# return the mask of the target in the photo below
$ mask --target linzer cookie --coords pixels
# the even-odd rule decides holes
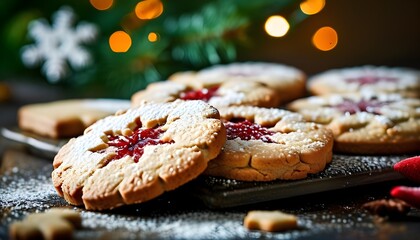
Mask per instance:
[[[74,137],[82,134],[86,127],[87,127],[100,119],[113,114],[119,110],[124,110],[130,107],[129,101],[122,100],[100,99],[76,99],[72,100],[64,100],[52,102],[25,105],[18,110],[18,122],[20,129],[36,133],[36,134],[53,138],[61,138]]]
[[[222,108],[219,109],[227,131],[227,140],[220,155],[210,162],[206,171],[206,175],[218,176],[245,181],[269,181],[277,179],[285,179],[289,180],[306,178],[308,174],[322,171],[332,158],[333,137],[331,131],[321,125],[304,121],[301,115],[284,110],[243,106]]]
[[[219,85],[207,88],[201,88],[197,89],[185,84],[171,81],[167,81],[150,84],[147,88],[136,93],[131,97],[132,106],[136,106],[140,104],[144,101],[155,102],[169,102],[177,99],[188,100],[200,100],[208,102],[211,106],[219,107],[237,105],[245,105],[265,107],[278,107],[280,99],[275,91],[258,82],[246,82],[235,80],[230,80]]]
[[[338,152],[360,154],[401,154],[420,151],[420,99],[409,98],[405,98],[397,94],[377,94],[365,92],[361,94],[351,94],[339,95],[317,96],[297,100],[288,105],[289,109],[303,114],[306,119],[326,125],[333,131],[335,139],[334,150]]]
[[[310,92],[315,95],[350,93],[355,93],[365,91],[388,93],[397,93],[407,97],[420,98],[420,72],[412,69],[404,68],[396,68],[369,66],[362,66],[360,67],[337,69],[330,70],[311,77],[308,82],[308,87]]]
[[[196,72],[191,71],[175,73],[169,79],[176,82],[180,82],[192,86],[196,89],[209,88],[214,86],[218,86],[227,81],[234,80],[245,82],[257,82],[262,83],[275,91],[280,99],[280,103],[285,103],[291,100],[304,96],[306,89],[306,76],[300,69],[285,65],[272,63],[252,62],[246,62],[242,63],[234,63],[226,65],[218,65]]]
[[[52,174],[53,183],[59,195],[64,197],[67,202],[74,205],[83,205],[88,209],[101,210],[114,208],[122,205],[145,202],[156,197],[166,191],[172,190],[193,179],[203,172],[207,166],[207,162],[217,156],[226,140],[226,132],[223,124],[219,119],[219,111],[202,101],[184,101],[178,100],[170,103],[144,103],[137,107],[115,116],[107,117],[90,126],[83,135],[72,139],[59,151],[54,160],[54,170]]]

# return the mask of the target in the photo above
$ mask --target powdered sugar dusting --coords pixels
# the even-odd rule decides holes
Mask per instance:
[[[314,76],[310,80],[310,84],[315,86],[317,84],[324,84],[339,91],[345,92],[363,90],[389,91],[390,92],[400,90],[418,89],[420,85],[420,76],[418,72],[411,69],[399,68],[392,68],[381,66],[360,66],[362,67],[357,67],[338,69],[329,70]],[[375,81],[371,80],[368,84],[363,84],[365,78],[377,79]]]
[[[168,239],[176,237],[178,239],[227,239],[247,236],[247,231],[242,225],[244,214],[240,213],[232,213],[228,215],[224,213],[220,213],[208,211],[202,212],[188,212],[178,213],[156,217],[150,216],[143,217],[131,216],[124,216],[112,214],[105,214],[90,212],[82,212],[82,217],[87,220],[83,220],[83,227],[96,229],[101,228],[112,231],[122,229],[136,233],[139,238],[146,239],[154,238],[158,235],[160,239]],[[109,224],[111,222],[114,224]]]
[[[125,110],[129,108],[130,108],[130,101],[126,100],[118,99],[87,99],[89,100],[84,100],[82,101],[82,105],[87,108],[94,109],[96,109],[111,112],[109,113],[114,113],[118,111],[119,110]]]
[[[219,210],[212,210],[202,205],[197,199],[193,198],[191,194],[198,193],[204,198],[208,196],[191,187],[185,188],[180,192],[174,192],[145,204],[134,205],[106,212],[92,212],[69,206],[56,194],[50,176],[52,169],[51,161],[32,157],[24,154],[14,153],[13,157],[3,159],[0,175],[0,208],[1,212],[0,239],[8,239],[7,234],[8,225],[32,212],[42,212],[53,207],[69,207],[81,212],[82,220],[82,228],[75,231],[75,239],[98,239],[102,238],[113,239],[255,239],[259,238],[278,239],[291,239],[321,236],[337,236],[336,233],[344,234],[351,231],[366,231],[370,233],[377,231],[371,216],[362,211],[357,205],[343,199],[323,197],[319,200],[312,198],[309,202],[305,196],[297,204],[295,199],[288,202],[281,202],[265,203],[259,206],[252,205],[248,207]],[[277,181],[266,183],[245,183],[239,181],[208,177],[202,177],[205,181],[198,180],[194,184],[201,189],[212,189],[211,194],[216,197],[222,192],[219,198],[227,200],[236,198],[230,193],[237,192],[242,196],[235,199],[243,200],[257,197],[269,191],[271,196],[276,187],[280,189],[294,183],[305,183],[312,189],[320,189],[316,186],[321,182],[343,182],[343,177],[348,180],[347,185],[358,185],[349,178],[358,174],[373,175],[379,172],[389,170],[392,165],[405,157],[371,157],[336,155],[332,164],[323,172],[301,181]],[[278,210],[297,215],[299,229],[276,233],[270,233],[248,230],[243,227],[243,219],[248,211],[257,209]],[[331,201],[337,202],[333,207]],[[377,175],[371,179],[379,179]],[[365,180],[361,183],[366,184]]]
[[[235,77],[239,79],[248,79],[253,80],[257,79],[262,80],[278,80],[288,82],[292,82],[303,78],[303,73],[299,70],[293,67],[285,65],[272,63],[248,62],[243,63],[234,63],[226,65],[217,65],[201,71],[198,74],[199,79],[203,81],[215,81],[212,79],[221,79],[221,81],[227,77]]]

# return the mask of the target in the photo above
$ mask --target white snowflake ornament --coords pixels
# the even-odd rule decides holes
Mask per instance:
[[[60,8],[53,16],[52,26],[51,27],[45,19],[40,19],[30,22],[29,27],[29,35],[36,43],[22,47],[22,61],[26,66],[31,67],[39,65],[43,62],[42,71],[46,76],[48,81],[54,83],[59,81],[69,74],[69,66],[75,69],[80,69],[88,65],[92,61],[89,52],[80,44],[92,42],[96,37],[98,31],[96,25],[84,22],[79,23],[76,28],[72,28],[75,19],[75,15],[72,8],[66,6]]]

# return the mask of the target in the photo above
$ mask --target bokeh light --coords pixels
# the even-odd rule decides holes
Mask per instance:
[[[306,0],[300,3],[300,8],[302,12],[308,15],[312,15],[317,13],[321,11],[324,8],[325,4],[325,0]]]
[[[136,5],[135,10],[136,16],[140,19],[146,20],[153,19],[158,17],[162,14],[163,10],[163,5],[161,1],[159,0],[145,0],[140,2]]]
[[[312,41],[315,47],[320,50],[324,51],[328,51],[331,50],[336,47],[336,46],[338,42],[338,36],[336,31],[331,27],[326,26],[319,29],[316,32],[313,36]]]
[[[126,32],[122,31],[116,31],[111,35],[109,39],[109,43],[110,47],[113,52],[119,52],[119,53],[123,52],[127,52],[131,46],[132,42],[131,38]]]
[[[289,23],[288,22],[284,17],[276,15],[275,15],[268,18],[265,24],[265,31],[266,31],[268,35],[275,37],[281,37],[285,35],[288,31],[290,27]]]
[[[113,4],[114,1],[112,0],[90,0],[91,5],[98,10],[106,10],[110,8]]]
[[[148,35],[148,40],[151,42],[155,42],[159,40],[159,38],[158,34],[157,34],[154,32],[150,32]]]

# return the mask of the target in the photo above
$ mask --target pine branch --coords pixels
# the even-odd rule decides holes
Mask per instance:
[[[75,6],[80,18],[97,24],[101,31],[101,37],[94,46],[89,47],[94,56],[95,64],[91,68],[76,72],[62,83],[77,87],[88,86],[99,92],[106,92],[107,96],[124,97],[128,98],[135,92],[146,87],[149,83],[166,79],[172,72],[197,69],[215,64],[230,62],[236,59],[237,46],[248,40],[247,31],[251,25],[258,24],[269,15],[298,2],[294,0],[262,0],[254,1],[232,0],[206,0],[193,2],[180,0],[175,1],[163,0],[165,12],[156,19],[146,21],[142,20],[130,20],[128,16],[132,15],[136,2],[128,1],[116,1],[114,8],[106,11],[97,11],[87,4]],[[132,45],[129,51],[125,53],[114,53],[109,48],[108,38],[114,31],[123,29],[129,33],[132,39]],[[158,33],[160,37],[159,41],[151,43],[146,39],[150,32]],[[126,20],[132,21],[130,26],[126,24]]]

